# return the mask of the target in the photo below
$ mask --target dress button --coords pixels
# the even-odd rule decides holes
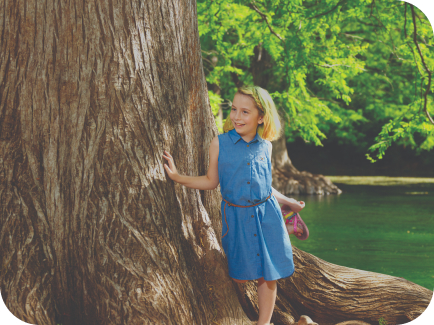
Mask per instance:
[[[257,256],[261,255],[259,254],[258,252]]]
[[[249,145],[246,146],[249,147]]]
[[[250,184],[250,182],[247,182],[247,184]]]
[[[254,234],[255,238],[257,235],[258,234]]]
[[[250,163],[247,163],[247,165],[250,165]]]
[[[254,218],[254,215],[250,216],[253,218]]]

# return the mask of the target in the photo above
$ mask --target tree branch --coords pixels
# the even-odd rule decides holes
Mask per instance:
[[[368,23],[363,21],[358,18],[356,18],[357,21],[362,24],[368,26],[378,27],[382,27],[381,25],[371,24],[373,23]]]
[[[308,19],[311,19],[318,18],[318,17],[326,15],[332,12],[337,9],[340,5],[345,3],[346,1],[347,0],[342,0],[338,2],[335,7],[334,7],[328,11],[323,13],[321,13],[311,17],[306,18]]]
[[[254,1],[250,4],[252,8],[253,9],[258,13],[259,13],[261,17],[265,20],[271,33],[273,34],[282,41],[284,41],[282,37],[274,31],[272,27],[269,22],[267,17],[266,14],[262,13],[253,3]]]
[[[339,106],[344,107],[341,103],[338,102],[328,98],[323,97],[319,97],[315,95],[315,94],[312,90],[307,87],[305,87],[311,95],[311,97],[316,98],[319,100],[323,100],[331,102]]]
[[[407,17],[406,18],[407,12],[407,4],[405,1],[405,5],[404,20],[405,18],[404,23],[404,33],[406,39],[407,37],[407,33],[406,29]]]
[[[354,68],[353,66],[341,64],[332,64],[334,65],[325,64],[321,65],[314,63],[314,65],[325,68],[332,68],[336,66],[342,66],[350,68]],[[367,71],[365,69],[361,68],[356,68],[363,71]]]
[[[413,41],[415,44],[417,49],[423,65],[425,69],[428,74],[428,85],[426,90],[423,96],[424,98],[424,110],[429,121],[434,125],[434,121],[432,117],[430,115],[428,111],[427,102],[427,96],[430,90],[431,85],[432,73],[427,66],[418,43],[417,40],[417,32],[416,17],[414,9],[414,6],[410,5],[410,6],[412,13],[413,24],[414,26]],[[417,61],[416,64],[417,66]]]

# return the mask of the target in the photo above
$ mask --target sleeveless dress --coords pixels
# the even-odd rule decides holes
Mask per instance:
[[[267,281],[275,280],[291,276],[295,272],[291,244],[277,200],[272,194],[271,179],[271,158],[269,154],[270,141],[262,139],[258,133],[248,144],[234,129],[218,136],[219,144],[218,171],[222,198],[233,204],[245,206],[261,203],[255,206],[246,208],[229,206],[223,199],[221,203],[222,219],[222,245],[228,260],[229,276],[235,279],[242,280],[253,280],[263,277]],[[270,194],[270,198],[265,200]]]

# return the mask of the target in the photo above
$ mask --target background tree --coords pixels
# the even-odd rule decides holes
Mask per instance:
[[[33,324],[213,324],[249,324],[256,310],[256,294],[248,287],[240,287],[231,282],[220,242],[221,222],[219,191],[192,190],[169,182],[164,174],[162,154],[164,149],[171,152],[181,173],[191,175],[204,175],[207,169],[209,142],[218,133],[206,95],[206,84],[202,68],[195,2],[187,1],[93,1],[27,1],[3,2],[0,8],[1,43],[0,48],[0,228],[1,293],[6,305],[18,318]],[[374,319],[380,310],[387,320],[414,319],[427,307],[432,291],[398,278],[380,276],[386,287],[378,285],[378,275],[334,266],[294,248],[297,271],[294,277],[281,281],[275,324],[291,324],[303,312],[308,311],[331,322],[349,318]],[[358,299],[357,304],[347,304],[350,299]]]
[[[431,150],[434,146],[434,127],[432,119],[432,92],[431,71],[434,65],[433,52],[433,30],[425,16],[416,8],[404,2],[360,0],[328,1],[213,1],[203,0],[198,3],[199,26],[205,70],[208,83],[219,87],[221,96],[226,102],[231,99],[237,86],[243,83],[255,83],[270,90],[285,120],[289,121],[285,131],[288,143],[300,138],[309,143],[320,145],[325,141],[350,147],[355,154],[366,155],[369,148],[371,161],[382,157],[391,144],[412,148],[418,153]],[[286,172],[292,173],[288,165]]]

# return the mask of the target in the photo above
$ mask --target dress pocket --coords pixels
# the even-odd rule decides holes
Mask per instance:
[[[258,175],[262,176],[262,177],[267,175],[269,172],[269,166],[267,157],[263,154],[260,154],[255,157],[255,163]]]

